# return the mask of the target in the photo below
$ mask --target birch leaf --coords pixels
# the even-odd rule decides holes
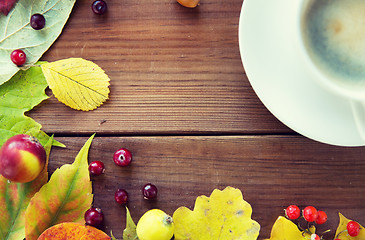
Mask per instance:
[[[18,134],[27,134],[36,137],[44,146],[49,140],[49,136],[41,130],[41,125],[29,117],[24,115],[25,112],[30,110],[49,97],[45,94],[45,90],[47,87],[47,83],[42,73],[42,70],[38,67],[32,67],[27,70],[19,72],[8,81],[0,86],[0,146],[2,146],[5,141],[11,137]],[[65,146],[57,141],[53,141],[53,145],[58,146]]]
[[[15,49],[21,49],[27,54],[27,60],[24,66],[34,65],[59,36],[70,14],[76,0],[19,0],[18,2],[12,10],[7,16],[0,14],[0,85],[9,80],[14,74],[18,72],[20,68],[13,64],[9,57],[11,52]],[[43,14],[46,20],[46,26],[40,30],[34,30],[30,25],[30,17],[36,13]]]
[[[34,196],[31,200],[26,211],[25,218],[25,231],[27,240],[35,240],[40,236],[43,231],[52,226],[64,222],[69,222],[84,223],[84,214],[86,210],[90,208],[93,199],[92,188],[88,168],[88,152],[94,135],[88,139],[88,140],[78,154],[73,164],[65,164],[51,175],[49,182],[44,185]]]
[[[46,165],[42,171],[36,179],[30,182],[26,183],[18,183],[10,182],[6,179],[0,175],[0,207],[2,210],[2,214],[0,214],[0,239],[5,240],[23,240],[25,237],[25,212],[30,201],[30,200],[34,195],[48,180],[48,171],[47,169],[50,152],[53,141],[53,137],[51,137],[48,143],[44,146],[47,154],[47,160]]]
[[[259,234],[260,226],[257,222],[251,219],[252,209],[249,203],[243,200],[242,194],[240,190],[231,187],[227,187],[222,191],[215,189],[209,197],[204,196],[200,196],[196,199],[195,206],[193,211],[185,207],[181,207],[176,210],[173,215],[173,219],[175,224],[175,230],[174,235],[176,240],[201,239],[216,239],[227,240],[231,239],[240,240],[256,240]]]
[[[79,110],[87,111],[95,109],[108,99],[109,89],[108,87],[110,79],[99,66],[92,62],[81,58],[70,58],[49,63],[42,64],[41,67],[51,90],[57,99],[66,105],[74,109]]]

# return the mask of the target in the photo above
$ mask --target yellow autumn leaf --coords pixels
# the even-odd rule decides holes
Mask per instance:
[[[240,190],[232,187],[227,187],[222,191],[215,189],[209,197],[204,196],[200,196],[196,199],[195,206],[193,211],[185,207],[181,207],[176,210],[173,215],[173,219],[175,224],[175,233],[174,231],[175,240],[187,239],[215,240],[217,239],[224,240],[233,239],[237,240],[241,239],[248,240],[256,240],[259,234],[260,226],[257,222],[251,219],[252,209],[249,203],[243,200],[242,194]]]
[[[265,239],[268,240],[306,240],[311,239],[309,234],[299,230],[298,226],[288,219],[282,216],[279,216],[275,222],[272,228],[270,239]],[[315,233],[315,228],[313,225],[310,229],[311,233]]]
[[[351,220],[344,217],[340,212],[339,214],[339,223],[335,236],[340,239],[343,240],[364,240],[365,238],[365,231],[364,227],[359,224],[360,226],[360,230],[358,235],[354,237],[351,237],[347,232],[347,225]]]
[[[79,110],[87,111],[95,109],[108,99],[109,89],[108,87],[110,79],[99,66],[92,62],[81,58],[71,58],[42,64],[41,67],[48,84],[53,93],[57,99],[66,105],[74,109]]]

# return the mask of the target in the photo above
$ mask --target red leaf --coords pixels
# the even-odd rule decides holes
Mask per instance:
[[[0,10],[4,15],[8,15],[8,14],[12,9],[17,1],[18,0],[0,0]]]

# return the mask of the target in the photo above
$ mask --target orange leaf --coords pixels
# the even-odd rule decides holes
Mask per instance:
[[[107,240],[112,239],[106,234],[100,230],[90,226],[80,224],[78,223],[67,222],[61,223],[56,225],[49,228],[45,231],[39,236],[38,240],[65,240],[63,239],[72,240],[84,240],[88,239]]]
[[[84,223],[84,214],[86,210],[90,208],[93,199],[92,190],[92,185],[90,179],[88,168],[88,153],[94,134],[85,144],[76,157],[73,164],[66,164],[64,165],[53,173],[48,183],[43,186],[34,196],[31,200],[25,214],[25,231],[27,240],[36,240],[43,231],[52,226],[64,222],[73,222]]]

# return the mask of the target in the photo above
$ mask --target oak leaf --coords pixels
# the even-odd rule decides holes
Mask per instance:
[[[109,89],[108,87],[110,79],[99,66],[92,62],[81,58],[70,58],[48,63],[42,64],[41,67],[51,90],[57,99],[66,105],[74,109],[79,110],[87,111],[95,109],[108,99]]]
[[[69,222],[64,222],[66,223],[61,223],[53,226],[44,231],[39,237],[38,240],[65,240],[63,239],[72,240],[86,240],[90,239],[101,240],[110,240],[111,238],[106,234],[100,230],[91,226],[84,225],[84,224]]]
[[[195,206],[193,211],[185,207],[181,207],[176,210],[173,215],[173,219],[175,224],[175,230],[174,234],[176,240],[185,239],[233,239],[237,240],[241,239],[248,240],[256,240],[259,234],[260,226],[256,221],[251,219],[252,209],[249,203],[243,200],[242,194],[240,190],[231,187],[227,187],[222,191],[215,189],[209,197],[204,196],[200,196],[196,199]]]
[[[358,235],[354,237],[351,237],[347,232],[347,223],[351,221],[352,220],[348,219],[340,213],[339,214],[339,223],[335,236],[342,240],[364,240],[365,238],[365,231],[364,227],[360,225],[360,230]]]
[[[36,240],[43,231],[52,226],[64,222],[71,222],[84,223],[84,214],[86,210],[90,208],[93,199],[92,188],[88,168],[88,153],[94,134],[86,142],[76,157],[73,164],[66,164],[64,165],[53,173],[48,183],[44,185],[34,196],[31,200],[26,211],[25,222],[26,240]]]
[[[25,213],[28,205],[31,199],[34,195],[48,180],[48,173],[47,169],[50,152],[53,141],[53,137],[51,137],[48,142],[44,147],[46,151],[47,155],[47,161],[45,167],[36,179],[30,182],[26,183],[17,183],[11,182],[6,179],[0,175],[0,209],[2,209],[2,213],[0,215],[0,239],[5,240],[23,240],[25,237]]]

